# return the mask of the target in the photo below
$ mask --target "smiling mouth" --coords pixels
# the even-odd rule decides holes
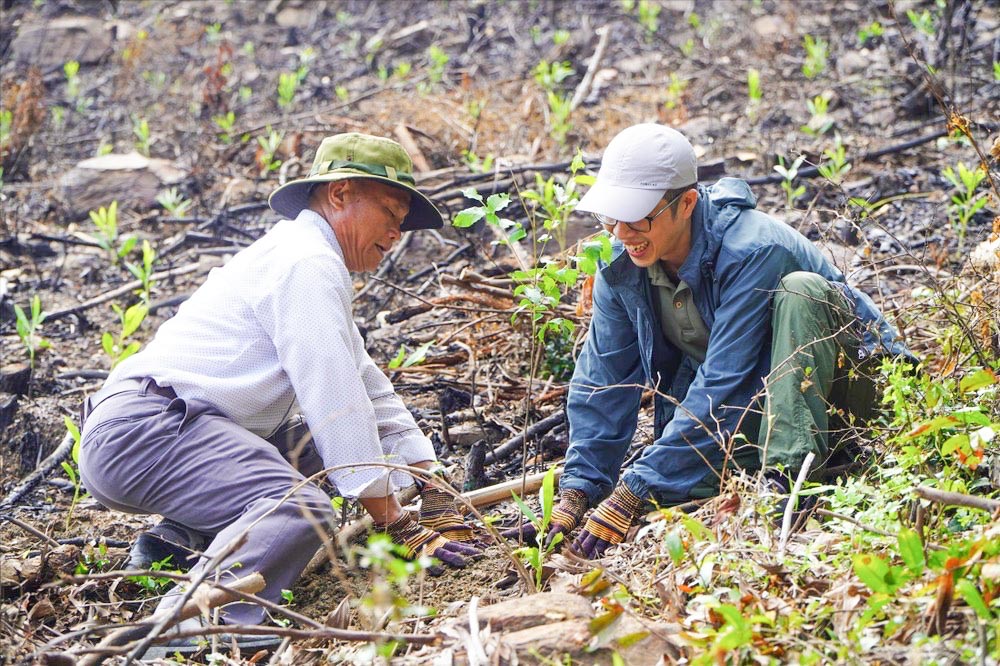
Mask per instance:
[[[641,255],[650,245],[649,241],[643,241],[642,243],[636,244],[624,244],[625,249],[630,255],[635,256]]]

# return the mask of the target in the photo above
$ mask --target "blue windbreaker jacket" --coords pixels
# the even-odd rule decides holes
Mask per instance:
[[[655,440],[623,475],[623,480],[638,497],[654,496],[662,503],[688,500],[692,488],[715,468],[721,468],[724,449],[744,413],[759,392],[770,369],[771,331],[771,295],[783,277],[795,271],[815,272],[838,286],[853,306],[864,331],[860,358],[872,354],[909,354],[896,332],[868,296],[844,284],[844,277],[810,241],[789,226],[754,209],[757,201],[744,181],[726,177],[710,187],[698,186],[699,200],[692,215],[692,249],[678,274],[692,289],[695,304],[710,334],[706,359],[700,365],[666,340],[661,331],[646,270],[635,265],[617,242],[614,259],[597,274],[593,292],[593,314],[587,339],[578,359],[568,397],[570,446],[560,487],[583,490],[593,506],[612,491],[636,429],[641,393],[646,386],[658,387],[655,409]]]

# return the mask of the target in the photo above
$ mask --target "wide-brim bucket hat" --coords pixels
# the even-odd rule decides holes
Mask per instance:
[[[272,210],[289,219],[294,219],[308,204],[311,191],[316,184],[348,179],[361,179],[374,180],[405,190],[411,194],[410,208],[401,225],[401,231],[443,227],[443,216],[426,196],[416,189],[411,158],[401,145],[389,139],[360,133],[344,133],[325,138],[317,149],[312,169],[307,177],[289,182],[275,190],[270,196],[268,202]]]

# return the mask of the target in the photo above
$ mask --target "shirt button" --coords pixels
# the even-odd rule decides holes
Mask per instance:
[[[678,299],[674,301],[674,306],[677,310],[683,307],[683,302],[679,299]]]

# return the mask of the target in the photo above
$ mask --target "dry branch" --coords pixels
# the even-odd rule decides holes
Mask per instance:
[[[71,454],[74,442],[73,436],[67,433],[58,447],[30,474],[15,487],[0,503],[0,511],[8,510],[29,492],[54,469]],[[0,521],[7,517],[0,514]]]
[[[978,509],[993,513],[1000,511],[1000,501],[983,497],[975,496],[954,492],[944,491],[924,486],[918,486],[916,492],[921,498],[941,504],[950,505],[961,506]]]
[[[508,440],[487,454],[485,460],[485,464],[493,464],[506,458],[520,449],[526,437],[535,437],[548,431],[565,421],[565,413],[561,410],[533,424],[522,433]]]

